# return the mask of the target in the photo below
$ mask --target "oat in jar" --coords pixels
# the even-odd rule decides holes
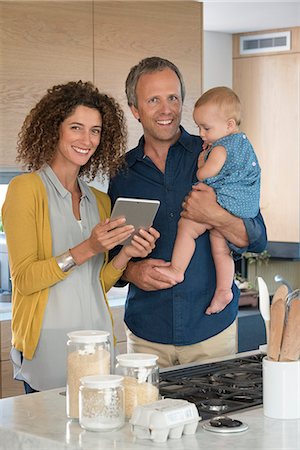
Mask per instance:
[[[138,353],[131,353],[129,354],[123,354],[116,357],[117,360],[116,373],[121,375],[125,378],[123,382],[125,390],[125,412],[126,418],[131,418],[133,411],[136,406],[154,402],[159,399],[159,372],[157,363],[158,356],[152,354]]]
[[[83,330],[68,333],[69,339],[67,343],[67,395],[66,399],[67,405],[67,416],[70,418],[79,418],[79,394],[80,378],[91,375],[106,375],[110,373],[110,352],[109,333],[105,331],[93,330]]]

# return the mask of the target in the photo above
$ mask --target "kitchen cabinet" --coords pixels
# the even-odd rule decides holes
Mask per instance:
[[[123,107],[128,122],[128,148],[135,147],[142,133],[142,127],[132,115],[125,96],[125,81],[130,69],[145,57],[158,56],[168,59],[178,65],[184,78],[186,89],[186,96],[183,109],[183,117],[182,124],[189,131],[199,134],[192,120],[193,106],[201,91],[202,39],[202,3],[178,1],[139,1],[132,1],[118,2],[118,7],[113,1],[95,1],[94,6],[94,82],[100,89],[113,94]],[[184,38],[178,30],[179,23],[184,33]]]
[[[239,39],[246,34],[233,35],[233,87],[241,99],[242,107],[242,120],[241,129],[246,132],[255,149],[262,169],[261,183],[261,210],[267,226],[268,234],[268,239],[275,249],[290,248],[293,252],[293,257],[300,257],[299,247],[300,239],[300,177],[299,173],[300,153],[300,136],[299,131],[300,111],[300,27],[291,28],[291,36],[292,46],[290,51],[253,54],[244,56],[239,53]],[[273,256],[282,256],[278,254]]]
[[[242,307],[239,311],[238,316],[238,352],[243,352],[255,350],[259,349],[260,346],[266,344],[266,335],[264,322],[262,316],[257,308],[246,307]]]
[[[1,54],[0,77],[1,102],[0,113],[0,130],[1,168],[8,170],[16,169],[15,154],[17,135],[25,116],[46,91],[51,86],[73,80],[92,80],[93,74],[93,48],[92,1],[79,2],[75,1],[61,1],[57,2],[47,1],[40,2],[32,1],[24,2],[0,2],[0,32]]]
[[[15,163],[17,135],[25,116],[50,86],[73,80],[92,81],[103,91],[115,97],[125,110],[128,121],[129,139],[128,147],[135,145],[142,132],[141,126],[133,117],[127,105],[124,89],[126,77],[131,67],[141,59],[155,54],[169,59],[179,65],[185,80],[187,94],[184,107],[183,124],[189,131],[196,132],[192,119],[192,113],[194,101],[201,91],[202,37],[202,3],[196,2],[121,1],[117,2],[96,0],[74,1],[54,1],[0,2],[0,93],[1,97],[0,114],[0,127],[1,169],[9,171],[21,168]],[[184,38],[177,31],[179,22],[184,31]]]
[[[0,398],[22,395],[24,392],[23,383],[20,382],[13,379],[13,370],[11,362],[9,358],[9,354],[11,346],[11,320],[5,320],[0,322]]]

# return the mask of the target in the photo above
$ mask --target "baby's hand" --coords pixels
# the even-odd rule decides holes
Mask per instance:
[[[204,151],[208,151],[210,148],[212,144],[211,144],[206,141],[207,142],[203,142],[202,148]]]

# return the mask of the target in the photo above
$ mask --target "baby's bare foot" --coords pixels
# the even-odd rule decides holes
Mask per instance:
[[[217,289],[215,292],[214,296],[210,304],[206,310],[205,313],[209,315],[212,314],[217,313],[223,310],[231,301],[233,297],[233,295],[231,289]]]
[[[184,279],[184,275],[183,273],[178,271],[174,266],[170,266],[166,267],[156,267],[156,270],[161,273],[165,275],[177,283],[181,283]]]

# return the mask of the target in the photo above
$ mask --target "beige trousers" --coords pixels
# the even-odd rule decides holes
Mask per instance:
[[[166,344],[161,344],[145,340],[136,336],[125,326],[127,339],[127,353],[149,353],[159,355],[158,364],[160,368],[173,366],[179,364],[186,364],[223,356],[236,354],[237,350],[237,320],[226,329],[220,333],[202,342],[190,345],[182,346],[177,346]]]

